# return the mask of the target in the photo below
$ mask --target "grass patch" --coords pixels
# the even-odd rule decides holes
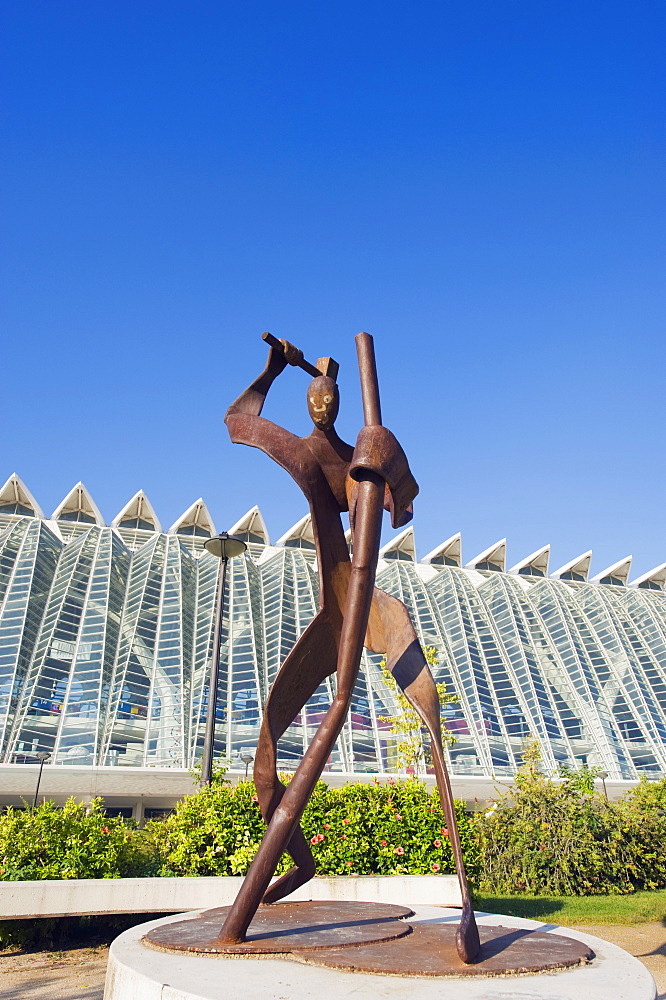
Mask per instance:
[[[584,924],[628,925],[652,921],[666,922],[666,889],[662,890],[637,892],[627,895],[575,897],[545,896],[488,896],[474,895],[474,905],[477,910],[516,916],[569,926]]]

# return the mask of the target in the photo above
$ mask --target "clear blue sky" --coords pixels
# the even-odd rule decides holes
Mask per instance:
[[[506,534],[509,565],[547,541],[553,544],[552,569],[591,546],[594,572],[631,551],[636,575],[666,558],[664,503],[664,46],[666,10],[662,2],[514,2],[189,2],[5,1],[0,6],[3,175],[3,421],[1,479],[17,470],[49,514],[73,484],[83,478],[109,521],[138,488],[145,488],[166,528],[200,494],[223,529],[258,502],[274,539],[306,511],[290,479],[260,453],[229,445],[222,419],[226,406],[264,365],[263,329],[291,340],[311,358],[330,353],[340,361],[343,404],[339,430],[352,441],[361,420],[353,339],[360,328],[375,334],[386,422],[402,440],[422,489],[414,520],[420,554],[462,529],[465,560]],[[304,401],[308,377],[290,368],[265,411],[300,434],[309,431]]]

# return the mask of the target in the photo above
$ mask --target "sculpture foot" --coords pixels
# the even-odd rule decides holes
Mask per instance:
[[[478,958],[481,948],[479,934],[473,910],[464,906],[460,923],[456,933],[456,949],[461,960],[466,964],[471,964]]]

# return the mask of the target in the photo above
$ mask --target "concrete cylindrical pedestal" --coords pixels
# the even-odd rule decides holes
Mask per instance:
[[[148,947],[140,941],[146,931],[166,922],[183,920],[181,915],[142,924],[121,934],[111,946],[104,1000],[236,1000],[240,997],[250,997],[254,1000],[320,1000],[324,998],[353,996],[355,1000],[469,1000],[656,1000],[656,985],[645,966],[620,948],[600,939],[571,930],[520,918],[478,913],[478,924],[499,925],[551,931],[583,941],[593,949],[596,957],[588,966],[536,975],[466,978],[453,977],[430,979],[346,972],[302,964],[285,958],[235,958],[161,952]],[[429,906],[414,906],[415,915],[409,922],[458,922],[460,915],[458,910]]]

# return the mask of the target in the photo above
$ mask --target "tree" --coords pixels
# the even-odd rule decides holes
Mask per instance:
[[[432,760],[427,730],[423,726],[420,718],[398,686],[392,675],[387,669],[385,657],[380,664],[384,681],[392,692],[394,701],[398,708],[398,714],[379,716],[379,721],[390,724],[390,732],[397,737],[396,748],[398,768],[413,768],[414,773],[423,773]],[[458,700],[455,694],[447,693],[445,683],[437,683],[436,687],[440,703],[440,710],[446,705]],[[428,664],[431,669],[439,665],[439,655],[435,646],[425,646],[423,650]],[[444,745],[451,745],[456,742],[456,738],[446,727],[442,719],[442,738]]]

